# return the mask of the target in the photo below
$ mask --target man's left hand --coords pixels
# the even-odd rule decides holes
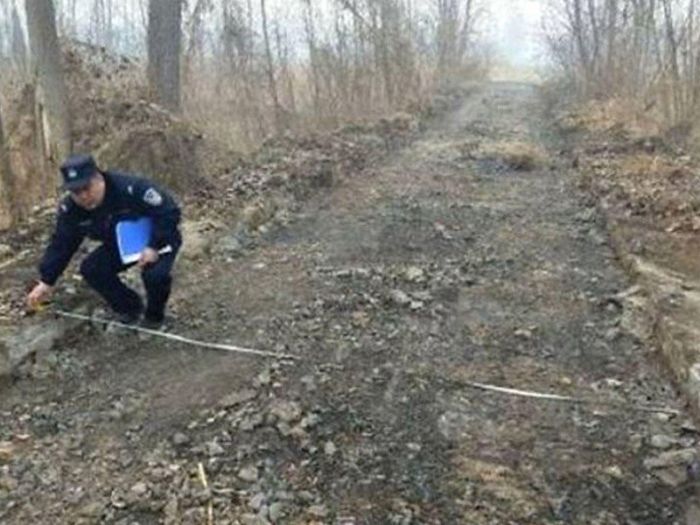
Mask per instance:
[[[154,249],[147,246],[141,253],[139,259],[137,263],[138,267],[143,268],[147,266],[155,263],[159,260],[159,256],[158,252]]]

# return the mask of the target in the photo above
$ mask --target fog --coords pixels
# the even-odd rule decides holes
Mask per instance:
[[[490,0],[484,23],[486,44],[494,51],[497,60],[506,62],[515,67],[522,68],[537,68],[544,63],[544,52],[541,35],[544,4],[543,0]]]

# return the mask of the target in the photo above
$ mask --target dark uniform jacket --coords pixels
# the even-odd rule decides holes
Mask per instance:
[[[118,220],[147,216],[152,218],[153,226],[148,246],[157,250],[169,244],[179,244],[181,240],[178,228],[181,212],[173,197],[146,178],[115,172],[103,172],[106,185],[104,201],[99,207],[93,210],[87,210],[77,205],[68,195],[59,206],[55,231],[47,248],[39,267],[41,279],[46,284],[53,285],[64,270],[86,236],[91,239],[103,241],[107,246],[116,250],[115,229]]]

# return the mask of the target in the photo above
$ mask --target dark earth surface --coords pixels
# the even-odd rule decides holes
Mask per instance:
[[[255,249],[230,257],[221,238],[210,256],[181,266],[173,302],[174,332],[200,339],[292,354],[299,359],[276,360],[198,348],[150,336],[82,324],[3,392],[0,401],[0,440],[13,445],[0,459],[0,523],[111,523],[127,525],[160,523],[555,524],[685,524],[694,522],[696,430],[652,349],[627,330],[620,295],[631,286],[618,265],[592,201],[577,188],[577,174],[556,157],[558,148],[536,86],[500,83],[476,87],[457,111],[431,124],[414,142],[397,150],[386,162],[338,179],[294,210],[284,225],[268,229]],[[532,170],[517,169],[506,159],[480,153],[493,143],[527,143],[544,153]],[[583,404],[526,398],[472,388],[469,381],[602,401]],[[681,410],[678,415],[637,409],[650,404]]]

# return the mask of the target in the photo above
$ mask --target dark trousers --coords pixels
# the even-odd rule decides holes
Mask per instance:
[[[105,243],[89,254],[81,263],[80,272],[87,283],[103,297],[114,311],[121,314],[142,312],[143,306],[142,300],[137,293],[122,282],[118,275],[134,264],[124,265],[121,261],[116,247],[112,247],[110,243]],[[170,294],[172,282],[171,272],[180,246],[180,242],[171,244],[173,252],[161,255],[156,263],[145,267],[142,271],[142,277],[147,296],[146,317],[153,320],[163,320],[165,307]]]

